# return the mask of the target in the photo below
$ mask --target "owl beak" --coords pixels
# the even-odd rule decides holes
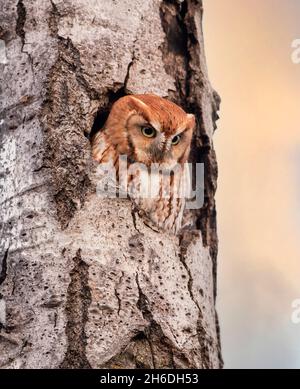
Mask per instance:
[[[157,163],[162,163],[166,161],[167,159],[171,157],[171,154],[170,149],[159,147],[156,146],[151,149],[151,154],[153,162],[154,161]]]
[[[159,163],[163,161],[165,154],[163,150],[159,147],[156,146],[151,149],[151,152],[152,158],[155,162]]]
[[[150,148],[150,153],[153,161],[157,163],[161,163],[165,161],[166,159],[167,158],[171,156],[170,150],[171,148],[169,143],[162,134],[160,134],[155,142],[153,142]]]

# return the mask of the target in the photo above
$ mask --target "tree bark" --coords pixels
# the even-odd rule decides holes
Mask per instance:
[[[49,0],[7,0],[1,4],[0,25],[0,39],[5,42],[6,63],[0,64],[1,185],[0,310],[0,363],[3,368],[218,368],[222,366],[218,323],[215,309],[217,240],[214,195],[216,187],[217,170],[212,138],[219,100],[208,81],[201,24],[203,3],[199,0],[125,0],[119,1]],[[192,211],[194,228],[178,237],[156,232],[147,227],[132,210],[130,201],[122,199],[101,199],[95,195],[95,165],[91,158],[89,135],[101,126],[113,102],[126,93],[151,93],[169,98],[197,116],[198,123],[190,160],[205,163],[205,203],[200,210]]]

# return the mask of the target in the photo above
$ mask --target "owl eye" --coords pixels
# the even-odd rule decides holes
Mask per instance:
[[[172,145],[177,145],[179,142],[181,138],[181,136],[179,135],[175,135],[177,136],[173,137],[172,142],[171,140]]]
[[[147,126],[149,127],[142,127],[141,130],[142,134],[147,137],[150,138],[157,136],[156,135],[156,131],[153,127]]]

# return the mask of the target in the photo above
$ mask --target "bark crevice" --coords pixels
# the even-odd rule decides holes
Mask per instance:
[[[188,280],[187,285],[188,289],[191,299],[194,303],[197,308],[198,312],[197,329],[197,334],[202,357],[202,367],[207,369],[208,368],[212,368],[212,364],[210,360],[210,350],[208,346],[209,344],[212,345],[212,341],[206,333],[205,328],[203,321],[203,315],[202,310],[194,294],[193,287],[193,277],[190,269],[187,263],[186,259],[188,246],[192,243],[189,235],[187,240],[183,234],[180,239],[180,246],[179,259],[186,271],[188,276]]]
[[[124,276],[124,272],[122,271],[121,275],[115,288],[114,289],[115,296],[117,300],[118,306],[118,310],[117,312],[119,316],[120,314],[120,313],[122,306],[122,300],[120,296],[119,290],[118,289],[121,283]]]
[[[19,0],[17,4],[17,11],[16,30],[16,34],[20,37],[21,41],[21,50],[22,52],[25,44],[25,28],[24,30],[26,19],[26,9],[24,5],[23,0]]]
[[[33,80],[33,83],[35,83],[35,77],[33,65],[33,59],[30,53],[30,52],[24,50],[26,43],[25,22],[26,24],[27,13],[23,0],[19,0],[17,4],[17,17],[15,30],[17,35],[21,40],[21,53],[26,54],[28,58],[30,65],[31,72]]]
[[[67,340],[68,342],[66,354],[63,361],[60,366],[62,368],[92,368],[86,356],[86,343],[87,345],[85,330],[85,326],[88,320],[88,309],[91,302],[91,292],[88,284],[89,276],[89,266],[81,259],[81,250],[79,249],[73,259],[74,263],[74,266],[70,273],[70,281],[67,292],[67,300],[65,309],[65,313],[67,317],[66,330]]]
[[[172,91],[169,91],[169,98],[182,105],[187,110],[187,100],[186,98],[189,94],[189,87],[188,83],[189,73],[189,66],[190,56],[188,48],[188,38],[187,27],[185,23],[185,16],[187,12],[187,2],[185,1],[180,2],[176,0],[162,0],[160,8],[160,14],[162,26],[165,33],[165,40],[161,48],[165,69],[167,73],[175,77],[176,92]]]
[[[76,118],[70,110],[70,102],[69,104],[70,93],[69,89],[74,81],[73,76],[76,80],[78,89],[82,91],[88,99],[93,100],[99,98],[99,93],[90,87],[84,76],[79,52],[75,47],[69,38],[65,39],[57,35],[58,57],[48,76],[47,88],[47,92],[43,107],[41,114],[41,118],[46,136],[45,138],[46,148],[43,165],[51,168],[51,172],[53,188],[53,194],[57,207],[57,217],[61,224],[62,228],[66,228],[70,220],[73,216],[79,204],[83,204],[87,193],[90,187],[89,171],[92,163],[90,156],[90,148],[88,140],[84,138],[84,129],[80,130],[76,122]],[[70,148],[74,150],[74,154],[79,153],[77,161],[67,157],[65,153],[65,148],[67,144],[64,131],[69,131],[70,124],[74,126],[73,141],[69,140],[70,144]],[[80,105],[76,109],[81,110]],[[65,185],[61,185],[63,181]]]
[[[4,255],[2,259],[1,267],[0,278],[0,285],[4,282],[7,276],[7,261],[9,252],[9,248],[7,248],[4,253]]]

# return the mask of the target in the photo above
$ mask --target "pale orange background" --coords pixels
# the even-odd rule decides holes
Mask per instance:
[[[300,38],[300,0],[204,0],[204,27],[208,67],[211,82],[222,98],[220,118],[214,140],[219,164],[219,179],[217,197],[219,239],[218,302],[225,367],[250,368],[300,368],[300,325],[291,323],[292,301],[300,297],[300,71],[300,65],[293,64],[291,57],[292,51],[291,44],[294,39]]]

